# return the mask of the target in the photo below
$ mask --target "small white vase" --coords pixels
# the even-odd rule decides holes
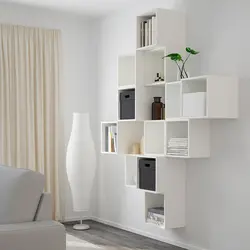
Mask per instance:
[[[93,139],[92,139],[89,121],[89,114],[73,113],[73,119],[72,130],[67,149],[66,160],[66,167],[68,180],[72,196],[73,208],[76,212],[87,211],[90,209],[91,197],[91,193],[93,186],[93,182],[95,174],[96,168],[96,157]]]

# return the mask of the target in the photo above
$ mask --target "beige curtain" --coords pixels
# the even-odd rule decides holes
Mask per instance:
[[[46,191],[51,192],[53,196],[54,204],[54,218],[58,220],[60,215],[59,202],[58,157],[58,116],[59,74],[60,32],[55,30],[47,30],[43,29],[9,25],[0,25],[0,164],[12,166],[19,168],[26,168],[40,172],[44,174],[46,178]]]

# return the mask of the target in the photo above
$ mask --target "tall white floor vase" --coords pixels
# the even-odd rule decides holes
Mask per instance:
[[[96,157],[94,144],[90,129],[89,118],[89,114],[73,113],[73,121],[71,134],[69,142],[67,149],[66,160],[66,165],[67,173],[69,184],[71,190],[73,206],[74,211],[79,212],[84,212],[90,210],[91,197],[91,193],[93,186],[94,179],[96,171]],[[89,229],[89,226],[82,223],[82,217],[81,222],[73,227],[76,230],[84,230]]]

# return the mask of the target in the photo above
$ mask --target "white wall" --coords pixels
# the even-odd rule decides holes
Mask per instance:
[[[250,242],[249,234],[250,230],[249,216],[250,206],[250,138],[250,116],[248,110],[250,106],[250,80],[250,36],[248,31],[250,24],[250,2],[246,0],[235,1],[231,0],[190,0],[186,1],[152,1],[151,7],[149,1],[145,1],[145,5],[138,5],[128,10],[123,11],[103,20],[100,27],[99,64],[99,120],[117,120],[116,94],[117,74],[117,56],[121,54],[132,54],[135,49],[135,16],[139,13],[154,7],[186,9],[188,21],[187,29],[188,33],[188,45],[201,51],[201,55],[191,63],[191,73],[197,71],[201,73],[238,75],[240,79],[240,118],[236,121],[212,121],[211,158],[204,160],[188,160],[187,175],[187,226],[182,229],[164,231],[150,228],[144,224],[144,198],[142,192],[129,189],[124,187],[124,157],[118,156],[100,155],[98,191],[98,217],[105,221],[161,238],[166,241],[179,242],[193,250],[195,245],[198,249],[223,250],[249,250]]]
[[[94,67],[96,64],[96,43],[90,39],[97,34],[93,34],[92,28],[96,24],[91,20],[70,14],[42,9],[14,5],[0,4],[0,23],[7,23],[23,25],[35,27],[42,27],[47,28],[58,29],[62,30],[63,69],[61,95],[61,112],[64,128],[64,134],[61,135],[64,145],[67,145],[70,134],[72,122],[72,112],[88,112],[91,116],[92,133],[97,140],[96,133],[97,128],[96,115],[97,107],[94,100],[96,89],[96,71]],[[72,211],[70,191],[66,187],[66,192],[63,186],[63,193],[66,193],[66,219],[71,219],[79,216]],[[65,155],[63,152],[61,159],[61,168],[64,168]],[[94,189],[92,203],[95,208],[95,203],[96,195]]]

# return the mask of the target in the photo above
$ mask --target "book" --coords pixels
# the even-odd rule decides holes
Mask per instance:
[[[144,47],[144,37],[145,33],[144,28],[144,21],[140,23],[140,47]]]
[[[109,150],[109,138],[108,140],[109,136],[109,132],[108,127],[105,127],[105,152],[108,152]]]
[[[149,45],[148,42],[148,23],[146,20],[145,25],[145,40],[144,38],[145,42],[144,46],[148,46]]]
[[[111,152],[117,152],[117,127],[115,125],[111,125],[113,126],[110,126],[111,144]]]
[[[108,152],[112,152],[112,143],[111,130],[111,126],[108,126],[108,139],[107,137],[108,141]]]
[[[152,19],[149,19],[148,22],[148,45],[152,45]]]
[[[152,36],[152,44],[156,44],[157,43],[156,38],[156,18],[154,15],[152,18],[152,25],[150,26],[152,26],[151,30]]]

